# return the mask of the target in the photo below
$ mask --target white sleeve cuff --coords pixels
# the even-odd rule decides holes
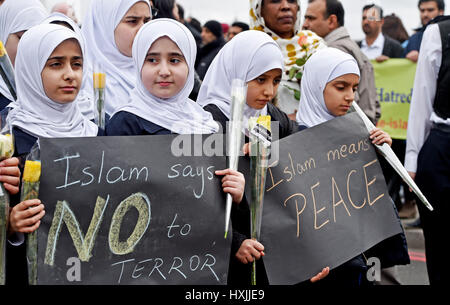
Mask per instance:
[[[418,155],[414,153],[407,153],[405,157],[405,169],[409,172],[417,173],[417,163]]]

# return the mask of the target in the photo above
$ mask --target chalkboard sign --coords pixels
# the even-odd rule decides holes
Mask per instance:
[[[363,123],[355,112],[290,136],[279,141],[279,159],[277,164],[273,164],[267,173],[261,233],[261,241],[265,247],[264,262],[270,284],[295,284],[309,279],[327,266],[334,268],[362,253],[381,241],[403,231],[396,216],[376,154]],[[243,171],[249,166],[247,158],[240,163]]]
[[[42,172],[40,186],[40,198],[45,206],[46,213],[38,231],[38,284],[209,284],[226,284],[231,238],[224,240],[225,196],[221,188],[221,177],[215,176],[213,171],[226,168],[225,157],[174,157],[171,152],[171,145],[175,135],[160,136],[111,137],[56,139],[41,139]]]

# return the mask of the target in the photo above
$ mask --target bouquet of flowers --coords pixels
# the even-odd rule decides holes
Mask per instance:
[[[17,98],[16,92],[16,88],[14,76],[14,70],[9,57],[3,44],[1,40],[0,43],[0,74],[2,78],[7,86],[10,92],[15,101]]]
[[[271,116],[261,116],[258,118],[249,118],[250,142],[250,164],[251,170],[250,174],[251,178],[251,201],[250,205],[251,215],[251,238],[256,240],[260,239],[261,224],[266,177],[271,147]],[[253,261],[251,280],[252,278],[252,285],[256,285],[256,261]]]
[[[26,200],[37,199],[39,195],[39,189],[41,170],[40,153],[39,146],[35,145],[27,157],[22,179],[21,198],[21,202]],[[37,281],[37,231],[27,234],[27,242],[26,253],[28,265],[28,269],[29,285],[35,285]]]
[[[5,277],[5,259],[6,239],[8,223],[10,200],[9,193],[5,189],[3,183],[0,183],[0,285],[4,285]],[[11,158],[14,153],[14,146],[13,137],[11,131],[8,127],[4,127],[3,125],[6,125],[3,116],[0,119],[1,132],[0,133],[0,161]]]
[[[232,100],[231,107],[231,115],[229,129],[227,133],[228,162],[228,168],[236,171],[238,167],[239,153],[241,148],[242,132],[242,124],[244,108],[246,98],[247,86],[244,81],[235,78],[232,82],[232,89],[231,96]],[[229,221],[231,212],[232,198],[230,194],[227,194],[226,205],[225,234],[226,239],[229,228]]]
[[[102,72],[93,72],[94,95],[95,105],[96,109],[95,122],[97,126],[103,129],[105,128],[105,92],[106,74]]]

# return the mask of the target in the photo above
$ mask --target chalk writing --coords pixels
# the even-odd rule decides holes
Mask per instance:
[[[70,207],[68,202],[64,201],[58,201],[55,210],[51,227],[48,234],[46,251],[44,263],[53,266],[57,241],[62,228],[62,222],[64,221],[68,229],[73,241],[79,257],[81,261],[89,261],[91,254],[100,225],[103,219],[103,215],[109,201],[109,195],[106,201],[102,197],[97,197],[94,213],[88,230],[84,237],[82,233],[76,217]]]
[[[213,277],[215,281],[219,282],[219,279],[213,267],[216,263],[216,259],[214,255],[207,253],[203,255],[193,255],[184,261],[181,257],[175,256],[167,261],[160,257],[144,259],[136,262],[136,259],[130,259],[121,261],[111,264],[111,266],[121,266],[117,281],[120,284],[124,276],[129,276],[134,279],[137,279],[143,276],[147,276],[149,278],[155,276],[165,281],[168,280],[168,276],[180,276],[187,280],[189,273],[207,271]],[[148,270],[145,273],[144,270]]]
[[[369,182],[368,175],[368,169],[379,161],[376,159],[363,165],[362,171],[364,175],[364,183],[366,191],[363,204],[359,205],[355,204],[351,196],[350,187],[351,182],[350,177],[359,171],[355,170],[352,170],[348,173],[346,181],[347,199],[342,196],[346,193],[341,192],[335,177],[330,177],[331,194],[329,202],[324,202],[332,209],[333,219],[334,223],[338,222],[336,210],[341,207],[350,218],[352,215],[349,207],[353,207],[356,211],[362,209],[366,204],[367,201],[371,207],[373,204],[385,196],[384,192],[375,197],[372,201],[373,196],[370,191],[369,187],[375,184],[377,180],[374,176]],[[295,213],[297,221],[296,232],[297,239],[301,234],[301,230],[300,225],[301,221],[301,217],[308,205],[308,201],[312,205],[312,212],[314,220],[314,229],[318,231],[330,223],[330,219],[327,218],[327,206],[322,202],[318,202],[315,195],[318,193],[324,194],[324,192],[321,188],[321,183],[319,180],[309,188],[310,197],[309,201],[305,194],[299,192],[289,196],[283,203],[283,207],[287,207],[292,202],[295,206]]]
[[[96,180],[99,185],[104,181],[109,184],[114,184],[122,182],[128,182],[133,180],[138,181],[142,179],[147,182],[149,178],[149,171],[148,167],[132,167],[125,169],[118,166],[113,166],[107,170],[104,167],[105,151],[102,151],[102,155],[100,165],[98,172],[94,173],[92,167],[88,166],[81,170],[82,175],[79,180],[71,181],[69,183],[69,177],[74,175],[74,173],[70,171],[70,164],[71,160],[78,159],[80,158],[80,154],[69,155],[62,158],[56,159],[52,162],[65,162],[65,173],[64,184],[57,186],[56,189],[65,189],[79,184],[81,187],[85,187],[95,182]],[[95,175],[95,174],[97,174],[97,179]]]
[[[327,154],[328,161],[332,161],[339,160],[342,158],[346,158],[350,155],[355,154],[357,154],[363,151],[368,151],[370,148],[370,144],[368,140],[369,139],[364,139],[357,142],[358,143],[353,143],[349,145],[343,144],[345,145],[340,145],[340,149],[329,150]]]
[[[168,226],[168,232],[167,234],[168,238],[171,238],[175,236],[174,234],[171,234],[172,228],[179,228],[180,226],[181,225],[176,225],[175,222],[178,216],[178,214],[175,214],[175,215],[171,224],[171,225]],[[185,236],[189,234],[191,230],[191,225],[189,224],[184,224],[182,228],[179,231],[179,233],[183,236]]]
[[[283,172],[285,175],[285,177],[275,182],[274,177],[272,171],[270,167],[268,169],[270,180],[273,184],[265,191],[269,192],[271,191],[284,182],[291,183],[296,176],[301,176],[306,173],[316,168],[316,161],[312,157],[301,163],[295,163],[291,153],[288,153],[289,165],[285,167]]]
[[[124,255],[133,252],[134,248],[140,240],[146,231],[149,225],[151,216],[151,207],[149,198],[144,193],[138,193],[130,196],[119,204],[113,215],[108,238],[111,252],[118,255]],[[139,211],[139,217],[134,230],[127,240],[124,242],[119,241],[120,228],[125,214],[133,207]]]
[[[112,253],[119,255],[123,255],[132,252],[134,248],[141,238],[147,229],[150,222],[150,201],[146,195],[142,193],[138,193],[130,196],[121,202],[114,212],[109,232],[109,246]],[[62,228],[63,221],[67,227],[81,261],[87,262],[91,257],[92,248],[94,247],[96,237],[106,209],[109,199],[109,194],[106,201],[102,198],[98,196],[92,219],[86,235],[83,237],[79,223],[67,201],[58,201],[55,210],[51,227],[49,231],[44,264],[53,265],[57,242]],[[139,218],[134,230],[128,239],[124,242],[119,241],[120,228],[122,220],[126,213],[131,207],[135,207],[139,212]]]
[[[170,169],[168,176],[169,179],[175,179],[179,177],[185,177],[196,178],[200,177],[201,181],[201,189],[198,194],[195,189],[193,191],[195,198],[199,199],[203,197],[205,185],[205,170],[203,166],[198,166],[194,168],[193,166],[189,165],[184,166],[181,164],[174,164]],[[214,166],[210,166],[205,169],[208,175],[207,179],[211,181],[214,177]]]

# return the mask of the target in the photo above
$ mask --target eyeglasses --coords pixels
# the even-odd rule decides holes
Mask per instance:
[[[361,18],[364,20],[373,21],[381,21],[381,19],[377,17],[373,16],[369,16]]]

